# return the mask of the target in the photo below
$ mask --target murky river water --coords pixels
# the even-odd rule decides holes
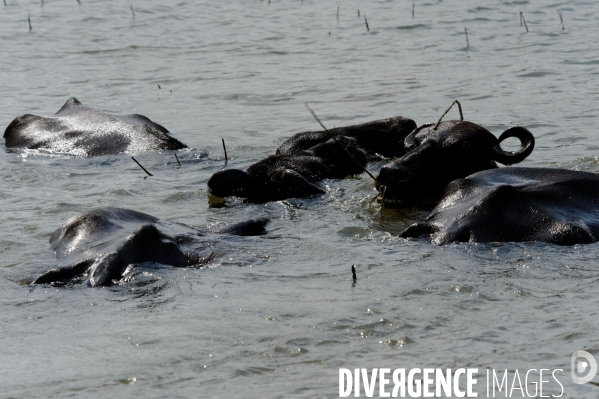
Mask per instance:
[[[378,210],[372,181],[366,176],[327,183],[326,196],[256,205],[233,202],[224,207],[209,206],[206,183],[211,174],[225,167],[220,139],[226,139],[230,167],[243,168],[269,154],[292,133],[319,128],[303,105],[308,101],[328,127],[339,126],[399,115],[411,117],[419,124],[435,121],[454,99],[461,100],[466,118],[499,133],[513,125],[524,125],[537,136],[537,147],[523,166],[546,166],[599,172],[597,130],[599,95],[599,8],[594,1],[417,1],[412,18],[412,1],[155,1],[134,2],[128,1],[55,0],[37,1],[8,0],[0,8],[0,84],[2,88],[1,126],[24,113],[51,115],[72,95],[92,107],[119,114],[140,113],[161,124],[191,148],[180,153],[181,169],[171,153],[142,153],[136,158],[155,175],[148,180],[127,154],[86,159],[0,151],[0,397],[186,397],[337,397],[339,368],[476,367],[480,369],[563,369],[564,397],[597,397],[598,387],[570,382],[570,354],[580,348],[599,355],[599,245],[564,247],[537,243],[433,246],[426,242],[397,239],[398,232],[428,214],[421,210]],[[48,240],[53,231],[72,215],[99,206],[129,207],[167,220],[214,226],[253,217],[271,217],[267,237],[223,237],[208,243],[219,255],[207,268],[182,270],[150,264],[136,282],[108,288],[26,286],[21,283],[56,265]],[[357,266],[358,282],[352,286],[350,265]],[[522,10],[530,33],[518,21]],[[557,10],[563,11],[564,31]]]

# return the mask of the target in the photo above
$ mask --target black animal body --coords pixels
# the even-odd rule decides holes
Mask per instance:
[[[288,198],[298,198],[325,193],[322,189],[318,187],[314,183],[324,179],[339,179],[364,172],[360,165],[365,166],[367,162],[366,154],[356,145],[354,139],[341,136],[336,136],[323,143],[317,144],[306,150],[287,155],[276,155],[270,156],[250,166],[245,172],[238,169],[230,169],[217,172],[210,178],[207,184],[210,194],[219,197],[234,196],[244,198],[251,202],[264,202],[280,200]]]
[[[86,276],[89,286],[106,286],[121,279],[128,265],[146,262],[152,262],[179,267],[184,267],[201,264],[203,260],[198,249],[200,237],[208,232],[181,224],[163,222],[151,215],[127,209],[117,208],[99,208],[71,218],[53,233],[50,239],[50,244],[57,257],[65,266],[53,269],[34,279],[33,284],[63,283],[80,276]],[[265,227],[268,219],[257,219],[247,221],[227,227],[219,233],[238,235],[259,235],[266,234]]]
[[[514,167],[492,169],[473,174],[463,179],[455,180],[448,185],[442,199],[425,222],[414,224],[401,233],[402,237],[427,237],[433,244],[440,245],[452,242],[513,242],[536,241],[565,245],[597,242],[599,238],[599,175],[592,173],[559,169]]]
[[[170,136],[168,130],[144,116],[136,114],[119,116],[110,114],[90,108],[84,105],[75,98],[70,98],[57,113],[51,116],[39,116],[27,114],[15,118],[6,129],[4,135],[6,149],[20,148],[29,149],[36,149],[55,154],[61,154],[86,157],[122,153],[135,153],[153,150],[174,150],[185,148],[185,144]]]
[[[429,203],[436,204],[448,184],[455,179],[462,178],[483,170],[497,168],[497,162],[507,165],[518,163],[525,159],[533,150],[535,141],[533,135],[524,127],[513,127],[502,133],[499,139],[482,126],[466,121],[446,121],[440,123],[436,131],[434,124],[424,125],[408,135],[404,142],[407,153],[398,159],[384,166],[381,170],[377,179],[380,184],[377,188],[384,199],[384,206],[397,207],[405,205]],[[516,152],[507,152],[501,148],[500,143],[511,136],[521,140],[521,149]]]
[[[356,144],[369,155],[373,155],[377,154],[386,157],[397,157],[405,154],[404,144],[404,140],[417,126],[413,120],[399,116],[387,119],[374,121],[361,124],[335,128],[327,131],[309,131],[296,134],[281,144],[277,150],[276,154],[281,155],[291,155],[308,149],[318,144],[326,142],[333,136],[341,136],[353,138]]]

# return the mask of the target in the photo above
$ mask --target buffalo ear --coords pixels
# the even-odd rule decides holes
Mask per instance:
[[[505,165],[509,165],[518,163],[524,160],[527,156],[531,154],[535,145],[535,141],[534,137],[530,131],[523,127],[517,126],[518,127],[513,127],[503,132],[500,136],[497,143],[493,149],[494,154],[493,159],[496,161]],[[520,139],[521,147],[517,152],[509,152],[502,149],[500,143],[506,139],[513,137]]]
[[[284,191],[290,193],[295,196],[300,197],[306,197],[317,194],[324,194],[325,191],[313,184],[309,182],[302,176],[297,172],[290,169],[286,169],[281,173],[280,180],[281,185]]]
[[[78,275],[85,273],[94,262],[91,260],[85,260],[81,262],[72,266],[57,268],[51,270],[43,274],[34,280],[31,284],[49,284],[53,283],[62,282],[72,279]]]

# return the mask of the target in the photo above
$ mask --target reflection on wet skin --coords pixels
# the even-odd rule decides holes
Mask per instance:
[[[17,117],[9,124],[4,134],[6,148],[13,149],[34,149],[47,153],[87,157],[121,153],[135,153],[154,150],[174,150],[186,148],[185,144],[170,136],[168,130],[144,116],[136,114],[130,115],[114,115],[87,107],[75,98],[70,98],[57,113],[52,116],[39,116],[28,114]]]
[[[201,246],[203,238],[209,231],[181,224],[165,223],[150,215],[128,209],[114,208],[99,208],[71,218],[55,232],[50,239],[50,243],[59,260],[68,265],[53,269],[36,278],[32,284],[61,284],[75,279],[77,281],[86,280],[90,286],[106,286],[123,279],[132,279],[130,266],[148,262],[179,267],[186,267],[204,265],[211,261],[215,256],[213,252],[205,253]],[[217,233],[241,236],[254,236],[266,234],[265,227],[269,219],[262,218],[238,223],[221,229]]]

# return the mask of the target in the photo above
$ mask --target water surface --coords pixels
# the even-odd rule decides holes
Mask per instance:
[[[510,126],[524,125],[538,137],[534,153],[522,166],[545,166],[599,172],[597,137],[599,90],[598,10],[594,1],[418,1],[412,18],[412,2],[402,1],[195,1],[169,2],[150,0],[133,4],[134,19],[128,1],[47,0],[43,2],[10,0],[0,6],[1,84],[3,91],[0,124],[7,126],[14,117],[26,113],[52,115],[73,95],[87,105],[117,114],[140,113],[163,125],[191,148],[180,153],[181,169],[170,152],[142,153],[135,157],[155,175],[148,179],[126,154],[86,159],[0,151],[0,387],[1,397],[265,397],[336,397],[339,367],[451,367],[564,369],[565,397],[597,397],[597,386],[569,383],[570,354],[582,348],[599,355],[598,245],[565,247],[536,243],[433,246],[424,241],[406,241],[396,237],[405,227],[426,217],[426,210],[379,210],[373,184],[366,175],[327,183],[324,197],[250,205],[235,201],[223,207],[210,207],[205,184],[211,175],[224,167],[221,138],[226,140],[230,167],[243,168],[267,155],[294,132],[319,128],[303,105],[308,101],[329,128],[399,115],[413,118],[419,124],[435,121],[454,99],[460,99],[467,119],[485,126],[497,135]],[[270,216],[269,234],[264,237],[228,237],[205,243],[219,254],[207,268],[184,270],[149,264],[131,271],[135,281],[108,288],[26,286],[21,283],[56,265],[47,239],[69,217],[98,206],[128,207],[168,220],[215,227],[251,217]],[[358,282],[352,286],[350,265],[357,266]],[[530,33],[519,25],[519,12],[523,11]],[[565,30],[561,27],[557,10],[563,10]],[[383,163],[370,166],[374,173]]]

